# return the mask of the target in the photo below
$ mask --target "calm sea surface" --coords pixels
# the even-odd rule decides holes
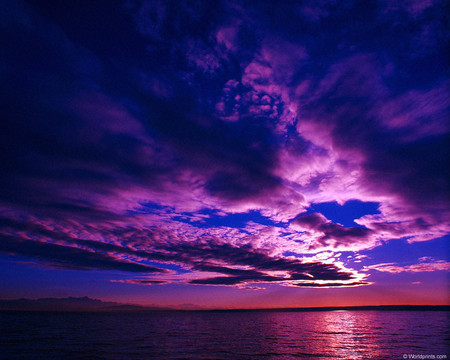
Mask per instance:
[[[226,312],[161,312],[139,313],[0,313],[0,358],[5,359],[159,359],[353,359],[388,359],[419,358],[450,359],[448,323],[448,312],[420,311],[376,311],[272,312],[263,311],[251,312],[230,311]]]

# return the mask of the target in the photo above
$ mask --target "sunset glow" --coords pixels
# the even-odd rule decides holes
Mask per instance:
[[[449,133],[448,22],[446,1],[197,1],[112,1],[75,2],[6,0],[1,2],[0,100],[2,105],[0,199],[0,299],[86,296],[105,301],[187,309],[217,309],[379,305],[449,305]]]

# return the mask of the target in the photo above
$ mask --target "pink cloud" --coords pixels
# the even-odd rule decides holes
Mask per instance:
[[[252,290],[257,291],[266,290],[266,288],[255,286],[240,286],[239,288],[239,286],[236,288],[244,290]]]
[[[450,271],[450,262],[442,260],[438,260],[428,259],[425,263],[423,260],[417,264],[403,266],[393,263],[386,263],[367,266],[364,267],[364,271],[375,270],[382,272],[386,272],[395,274],[405,272],[422,272],[445,271]]]
[[[117,280],[111,279],[110,282],[117,283],[127,284],[138,285],[143,285],[147,286],[156,285],[160,285],[168,283],[168,282],[162,280],[144,279],[135,279]]]

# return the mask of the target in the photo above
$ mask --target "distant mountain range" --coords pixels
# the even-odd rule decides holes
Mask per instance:
[[[135,311],[145,309],[141,306],[124,304],[113,302],[105,302],[97,299],[93,299],[85,296],[85,297],[50,298],[32,299],[28,299],[0,300],[0,311]]]
[[[122,312],[145,311],[182,310],[203,310],[196,306],[188,304],[171,307],[143,306],[113,302],[107,302],[86,297],[49,298],[33,299],[26,299],[0,300],[0,311],[76,311],[99,312]],[[358,311],[362,310],[393,311],[450,311],[450,305],[383,305],[379,306],[350,306],[328,307],[292,308],[249,309],[233,309],[233,311],[332,311],[347,310]],[[213,310],[216,311],[230,311],[228,310]]]

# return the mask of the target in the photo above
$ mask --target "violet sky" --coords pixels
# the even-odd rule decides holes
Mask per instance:
[[[2,116],[0,134],[0,298],[87,296],[110,300],[159,305],[214,307],[247,307],[404,304],[448,304],[449,226],[449,2],[437,0],[185,1],[113,1],[1,0],[0,5],[0,99]]]

